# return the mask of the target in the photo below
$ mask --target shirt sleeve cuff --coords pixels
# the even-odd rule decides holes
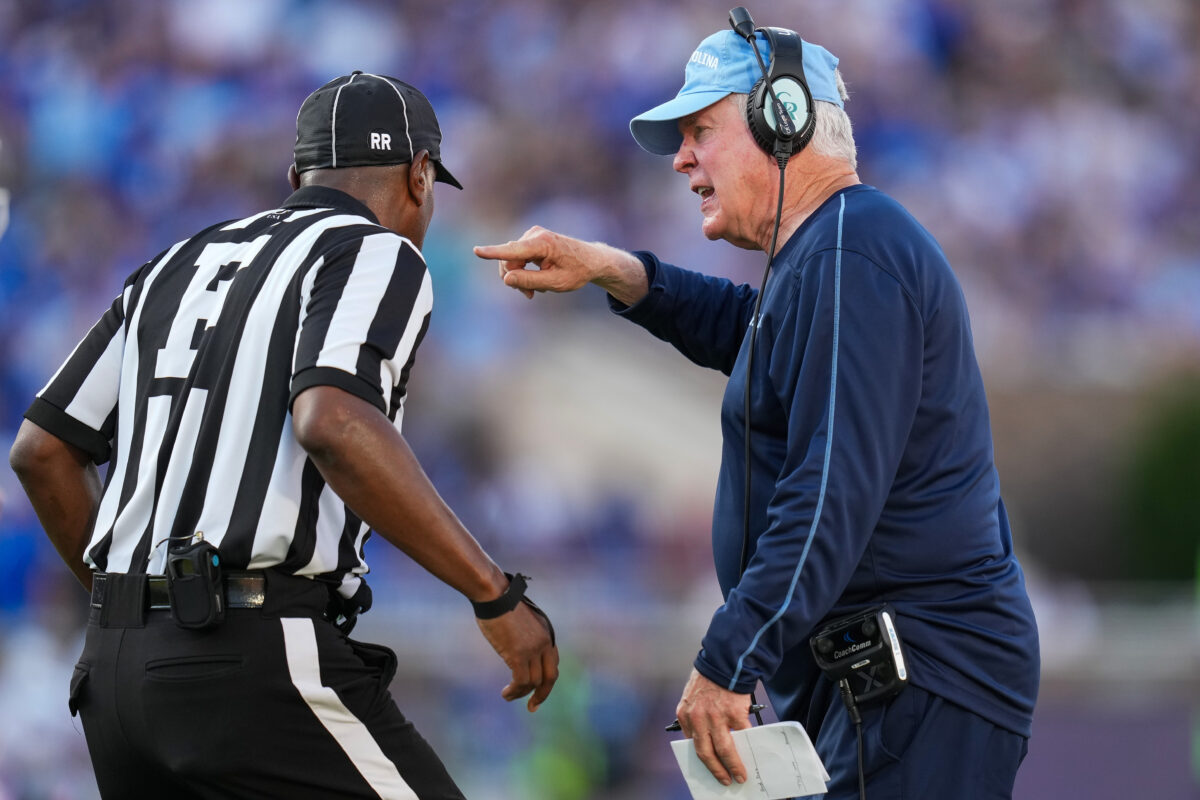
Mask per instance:
[[[649,290],[645,296],[632,305],[628,305],[614,298],[611,294],[606,295],[610,310],[617,315],[636,321],[654,310],[662,293],[663,287],[655,284],[658,277],[658,258],[648,251],[634,251],[632,254],[641,261],[646,273],[647,283]]]
[[[333,367],[309,367],[293,376],[291,393],[289,399],[289,409],[290,411],[298,395],[308,388],[321,385],[332,386],[347,392],[375,406],[382,412],[386,412],[384,401],[379,389],[355,375]]]
[[[105,435],[93,429],[47,401],[38,396],[25,413],[24,417],[58,438],[87,453],[94,463],[98,465],[108,461],[111,454],[111,443]]]
[[[733,681],[730,675],[724,673],[715,667],[706,659],[704,651],[701,651],[694,662],[695,669],[706,678],[725,689],[741,694],[749,694],[753,692],[758,682],[757,678],[750,677],[743,671],[737,681]]]

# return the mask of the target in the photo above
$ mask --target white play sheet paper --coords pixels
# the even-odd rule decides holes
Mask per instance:
[[[694,800],[779,800],[826,793],[829,777],[806,732],[798,722],[791,721],[774,723],[732,732],[735,745],[747,771],[747,783],[722,786],[697,757],[692,739],[675,740],[671,744],[682,773]]]

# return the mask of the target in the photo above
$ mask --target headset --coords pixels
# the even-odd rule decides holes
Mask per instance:
[[[803,42],[796,32],[782,28],[756,27],[748,11],[743,6],[730,10],[729,21],[734,31],[749,42],[764,75],[754,86],[748,96],[745,114],[751,132],[758,145],[769,154],[784,160],[802,150],[811,140],[815,130],[814,101],[806,80],[803,67]],[[755,35],[761,31],[769,44],[771,62],[768,67],[759,51]]]

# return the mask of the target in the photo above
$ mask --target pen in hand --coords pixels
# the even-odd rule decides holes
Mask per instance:
[[[681,725],[678,719],[675,719],[672,723],[666,726],[665,730],[669,732],[677,731],[681,731]],[[752,704],[749,709],[749,713],[756,714],[767,707],[763,704]]]

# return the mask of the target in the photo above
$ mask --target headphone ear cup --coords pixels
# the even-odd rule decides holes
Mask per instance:
[[[774,153],[777,135],[768,122],[765,113],[765,104],[767,92],[765,78],[760,78],[747,96],[747,102],[745,113],[749,128],[754,139],[760,148],[769,154]]]
[[[747,96],[746,117],[751,132],[757,144],[768,154],[774,154],[776,143],[780,141],[789,141],[780,136],[769,120],[766,113],[770,98],[765,78],[760,78]],[[797,106],[804,116],[802,120],[796,120],[796,133],[791,139],[791,154],[799,153],[810,141],[815,131],[815,113],[809,113],[810,101],[805,87],[788,77],[783,77],[776,84],[776,93],[781,92],[780,83],[789,84],[802,96],[802,105]]]

